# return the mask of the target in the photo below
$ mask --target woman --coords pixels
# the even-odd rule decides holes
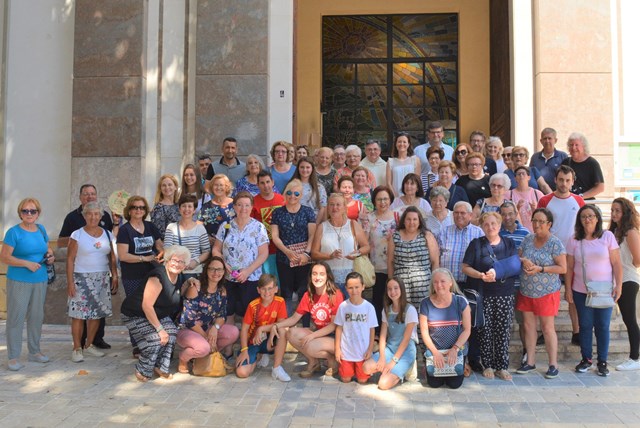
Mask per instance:
[[[405,379],[408,372],[416,361],[416,353],[418,314],[415,308],[408,304],[405,286],[400,278],[390,278],[386,285],[386,293],[384,297],[384,310],[382,314],[382,322],[380,331],[379,352],[374,353],[372,357],[363,363],[363,371],[369,375],[379,372],[381,373],[378,383],[378,388],[382,390],[390,389]]]
[[[202,182],[199,168],[191,164],[187,164],[183,170],[180,196],[187,195],[192,195],[196,197],[196,202],[194,212],[194,220],[196,220],[200,211],[204,204],[212,198],[205,190]]]
[[[179,198],[178,187],[178,182],[174,175],[170,174],[164,174],[160,179],[158,183],[154,199],[154,206],[151,212],[151,220],[160,234],[160,239],[164,240],[164,233],[168,224],[178,221],[180,215],[177,202]]]
[[[468,154],[465,161],[468,171],[467,175],[463,176],[456,181],[456,185],[462,187],[466,193],[469,202],[472,206],[476,205],[478,200],[482,198],[486,198],[491,196],[489,182],[489,176],[484,171],[485,158],[481,153],[473,152]],[[453,209],[451,205],[448,209]]]
[[[71,233],[68,247],[66,269],[67,277],[68,315],[72,318],[71,329],[73,341],[73,349],[71,358],[73,362],[82,362],[85,354],[95,357],[102,357],[106,354],[94,347],[93,343],[101,318],[112,316],[111,295],[116,293],[118,287],[117,264],[116,259],[112,246],[110,233],[99,225],[103,212],[98,202],[89,202],[83,207],[82,213],[87,225]],[[85,348],[81,347],[81,339],[85,320],[87,325],[87,338]]]
[[[269,254],[268,246],[269,242],[267,231],[264,225],[250,216],[253,208],[253,196],[247,192],[240,192],[234,198],[233,205],[236,217],[223,225],[218,230],[212,252],[213,256],[222,257],[225,262],[228,300],[227,311],[227,322],[232,323],[235,315],[243,316],[250,302],[259,297],[257,289],[258,280],[262,272],[262,266],[267,259]]]
[[[513,376],[508,372],[509,362],[509,345],[512,322],[514,311],[514,286],[515,280],[520,271],[520,264],[518,259],[513,267],[504,273],[497,272],[495,267],[496,261],[505,261],[513,256],[517,256],[517,250],[514,242],[509,238],[504,238],[499,235],[502,218],[498,212],[486,212],[480,218],[480,226],[486,236],[473,239],[470,243],[463,258],[462,271],[467,277],[466,288],[474,289],[483,295],[485,326],[479,332],[481,360],[484,366],[483,376],[490,379],[497,377],[504,380],[511,380]]]
[[[633,203],[625,198],[615,198],[612,204],[611,211],[611,221],[609,229],[614,235],[620,247],[620,253],[623,272],[622,277],[622,292],[618,304],[624,323],[627,328],[630,347],[630,355],[628,360],[617,366],[616,370],[623,371],[636,370],[640,369],[640,330],[638,326],[636,314],[636,298],[640,282],[640,275],[637,270],[640,265],[640,236],[639,232],[640,222],[640,217]]]
[[[305,145],[298,145],[300,146],[295,146],[295,155],[294,162],[297,166],[300,159],[309,157],[309,151],[307,146]]]
[[[275,185],[277,189],[284,189],[288,181],[292,178],[296,168],[288,159],[288,143],[284,141],[277,141],[272,146],[270,152],[271,157],[274,161],[273,165],[270,168]]]
[[[271,228],[272,240],[277,249],[276,254],[276,264],[280,285],[281,295],[286,299],[288,315],[292,315],[293,309],[291,305],[293,291],[300,298],[304,292],[304,286],[299,286],[306,283],[309,276],[311,247],[312,242],[316,227],[316,216],[310,207],[302,205],[301,201],[304,194],[303,185],[299,180],[294,178],[287,185],[285,192],[285,206],[277,208],[273,213],[271,221]],[[307,161],[305,157],[298,163],[298,171],[304,170]]]
[[[339,306],[344,299],[342,294],[336,287],[332,272],[328,264],[321,261],[315,263],[311,269],[307,284],[307,290],[302,297],[296,311],[287,319],[274,324],[272,328],[273,335],[280,340],[286,339],[290,344],[304,355],[308,360],[307,368],[298,375],[303,378],[311,378],[315,372],[319,372],[321,367],[319,359],[326,359],[328,367],[325,375],[330,377],[337,373],[337,368],[334,356],[335,352],[335,343],[334,334],[336,326],[333,321]],[[314,325],[314,330],[307,327],[295,327],[303,316],[309,314]]]
[[[453,182],[456,182],[458,178],[468,174],[468,170],[465,162],[467,155],[474,151],[469,144],[465,143],[461,143],[456,146],[452,160],[456,167],[456,175],[453,179]]]
[[[449,197],[447,205],[447,210],[453,210],[454,205],[459,201],[470,202],[464,189],[456,184],[453,184],[453,179],[456,174],[456,168],[454,163],[450,161],[446,161],[442,160],[438,167],[438,174],[439,178],[437,182],[434,183],[434,187],[440,186],[446,189],[449,193]],[[426,197],[430,200],[430,196],[431,188],[427,193]]]
[[[28,361],[47,363],[50,359],[41,352],[40,345],[41,330],[44,317],[44,306],[47,288],[47,270],[44,264],[52,264],[55,260],[45,228],[37,223],[41,210],[40,202],[34,198],[25,198],[18,205],[17,211],[21,222],[7,230],[0,254],[0,260],[8,266],[6,286],[6,307],[7,313],[6,330],[9,371],[18,371],[24,366],[20,361],[22,346],[22,335],[25,318],[27,319],[27,334],[29,355]]]
[[[453,213],[447,207],[450,195],[449,191],[445,188],[441,186],[436,186],[430,189],[430,198],[432,210],[425,218],[425,222],[428,230],[429,230],[437,237],[443,229],[450,225],[454,224],[453,219]]]
[[[179,245],[188,248],[191,253],[191,259],[182,272],[183,280],[190,278],[199,276],[202,272],[202,263],[208,258],[211,247],[205,227],[199,222],[193,220],[194,211],[197,201],[194,195],[185,194],[181,196],[178,203],[181,217],[179,221],[168,225],[165,235],[164,248],[174,245]]]
[[[402,182],[402,196],[396,198],[392,204],[391,209],[396,211],[401,215],[408,206],[414,206],[418,208],[423,218],[429,213],[431,212],[431,207],[428,201],[424,199],[424,194],[423,194],[419,176],[417,174],[411,173],[405,176]]]
[[[191,259],[190,250],[182,246],[174,245],[165,249],[164,258],[164,264],[153,269],[148,275],[146,282],[131,295],[126,297],[122,304],[121,311],[121,319],[140,348],[140,355],[135,367],[135,374],[137,381],[146,382],[151,379],[154,373],[163,378],[168,379],[173,378],[169,372],[171,357],[175,344],[177,333],[177,328],[171,317],[180,309],[182,291],[193,281],[192,279],[180,285],[177,278]]]
[[[349,176],[343,176],[338,181],[338,191],[344,196],[346,207],[346,214],[349,219],[357,221],[366,219],[368,213],[363,203],[360,201],[353,198],[354,192],[354,180]]]
[[[421,166],[420,159],[414,155],[413,149],[409,140],[409,135],[406,133],[398,133],[392,146],[391,151],[391,155],[387,162],[387,171],[386,173],[387,181],[386,185],[394,191],[394,196],[398,197],[402,191],[401,185],[406,175],[410,173],[415,173],[419,178],[421,171]]]
[[[566,273],[566,251],[560,239],[553,235],[550,230],[553,224],[553,214],[545,208],[535,209],[532,217],[533,233],[526,236],[519,249],[519,254],[522,264],[522,270],[516,308],[522,312],[524,321],[525,346],[527,359],[516,372],[520,374],[524,374],[535,370],[536,355],[537,327],[539,318],[548,356],[549,367],[544,377],[550,379],[558,376],[558,369],[557,356],[558,344],[554,321],[560,305],[560,275]]]
[[[500,212],[500,206],[506,201],[505,196],[506,189],[510,186],[510,180],[504,173],[496,173],[490,177],[489,184],[491,196],[487,198],[480,198],[474,207],[473,212],[474,224],[478,224],[481,215],[487,212]]]
[[[511,189],[517,188],[517,181],[515,175],[515,171],[518,167],[528,165],[529,153],[527,147],[515,146],[511,153],[511,165],[510,169],[505,170],[505,174],[507,174],[511,181]],[[545,195],[553,192],[544,179],[539,170],[535,167],[530,167],[530,173],[529,186],[534,189],[540,189]]]
[[[507,146],[503,148],[502,158],[504,161],[506,168],[504,172],[508,169],[512,169],[512,164],[511,157],[513,149],[513,146]]]
[[[335,278],[335,283],[347,297],[345,286],[346,275],[353,270],[353,260],[360,254],[365,255],[369,253],[370,248],[366,235],[359,223],[347,217],[345,195],[333,193],[329,196],[328,207],[328,219],[317,226],[313,239],[311,255],[314,261],[325,261],[331,269]],[[350,177],[342,177],[341,180],[346,178],[350,180]]]
[[[378,186],[373,192],[373,199],[375,203],[375,211],[369,214],[367,223],[368,227],[368,240],[370,244],[370,259],[375,268],[376,276],[376,280],[372,291],[373,302],[380,325],[386,286],[388,277],[387,272],[388,242],[391,235],[395,232],[399,215],[390,209],[390,206],[393,202],[394,198],[392,190],[386,186]]]
[[[316,160],[317,158],[316,171],[318,181],[325,189],[327,195],[330,195],[333,191],[333,186],[335,173],[335,169],[332,168],[332,163],[333,151],[327,147],[322,147],[317,149]]]
[[[622,267],[619,246],[612,232],[602,229],[603,218],[600,211],[595,205],[587,204],[578,210],[575,226],[575,234],[567,244],[567,273],[565,277],[565,298],[570,303],[575,303],[578,314],[580,343],[582,358],[581,362],[575,367],[576,372],[585,373],[592,365],[592,348],[593,332],[595,331],[598,359],[597,364],[597,374],[601,376],[609,376],[607,362],[609,343],[609,333],[610,321],[613,307],[603,308],[586,307],[587,290],[585,284],[589,281],[607,281],[613,283],[612,297],[617,302],[621,295],[622,289]]]
[[[320,185],[317,178],[314,165],[311,158],[303,157],[298,160],[296,170],[292,179],[297,179],[301,182],[302,188],[300,203],[304,206],[311,208],[313,210],[315,217],[318,221],[322,221],[326,217],[327,194],[324,186]]]
[[[238,180],[235,184],[233,192],[234,195],[241,191],[246,191],[255,196],[261,192],[258,186],[258,174],[261,170],[265,169],[265,165],[260,157],[254,154],[247,155],[246,166],[246,175]],[[274,184],[274,193],[280,193],[277,187]]]
[[[435,182],[439,180],[438,172],[438,168],[440,163],[444,158],[444,153],[443,149],[439,147],[432,146],[427,149],[426,155],[430,168],[429,173],[420,175],[423,191],[426,195],[428,191],[432,186],[433,188]]]
[[[219,257],[211,257],[205,262],[200,281],[190,280],[184,294],[184,301],[180,321],[180,329],[177,334],[177,343],[182,349],[179,355],[178,373],[189,373],[188,364],[192,359],[208,356],[212,352],[220,351],[228,359],[232,353],[231,347],[237,340],[239,336],[239,329],[234,325],[225,323],[226,319],[227,294],[224,277],[225,269],[223,260]]]
[[[457,284],[450,271],[444,268],[440,268],[433,271],[431,289],[428,297],[421,302],[419,319],[422,339],[425,345],[433,356],[435,368],[443,368],[447,364],[452,365],[456,363],[458,351],[462,350],[465,355],[468,349],[466,345],[471,331],[471,312],[467,300],[462,296]],[[438,388],[446,384],[452,389],[457,389],[463,384],[464,375],[445,377],[432,377],[427,374],[427,384],[433,388]],[[440,350],[450,350],[445,355]]]
[[[502,173],[508,168],[504,161],[502,157],[503,151],[503,144],[500,138],[496,136],[490,136],[486,145],[485,146],[485,152],[484,154],[486,157],[494,160],[496,164],[497,172]]]
[[[513,201],[517,208],[523,226],[532,232],[532,222],[531,224],[532,212],[536,209],[539,199],[545,195],[540,190],[529,187],[529,183],[531,176],[529,167],[522,165],[516,168],[514,172],[517,185],[516,189],[511,189],[507,194],[508,198]],[[511,184],[509,180],[509,185]]]
[[[213,245],[215,237],[221,224],[228,222],[236,215],[233,209],[233,200],[230,196],[232,189],[231,183],[225,174],[216,174],[209,183],[209,190],[213,196],[211,200],[205,203],[200,214],[200,220],[204,225],[209,237],[210,245]]]
[[[144,220],[148,213],[148,204],[145,198],[141,196],[131,196],[128,201],[123,211],[123,215],[127,222],[120,227],[117,237],[117,251],[121,269],[122,282],[126,296],[133,294],[136,289],[143,284],[147,275],[154,267],[153,261],[162,260],[163,243],[159,232],[153,223]],[[136,356],[140,353],[131,336],[131,342],[134,347],[133,352]]]
[[[359,166],[353,170],[352,175],[353,180],[354,184],[354,190],[353,199],[360,201],[364,205],[364,209],[368,212],[375,210],[371,196],[371,190],[367,177],[368,171],[365,167]]]
[[[408,206],[401,217],[397,229],[389,238],[387,254],[387,267],[389,277],[395,276],[401,279],[406,286],[408,302],[418,309],[421,301],[428,295],[428,290],[431,279],[431,270],[439,267],[439,260],[440,252],[435,238],[431,232],[427,230],[422,216],[416,206]]]

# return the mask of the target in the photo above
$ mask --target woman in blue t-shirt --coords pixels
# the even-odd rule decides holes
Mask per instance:
[[[40,340],[42,325],[44,317],[44,306],[47,288],[47,271],[45,265],[54,263],[53,252],[49,246],[49,239],[43,226],[36,223],[42,210],[39,201],[33,198],[26,198],[20,202],[17,209],[21,222],[8,230],[6,234],[0,255],[0,261],[8,266],[6,287],[7,293],[7,316],[6,329],[8,356],[8,368],[13,371],[19,370],[24,366],[20,362],[20,357],[22,346],[22,334],[24,321],[27,317],[27,333],[28,339],[29,361],[45,363],[50,359],[40,351]]]

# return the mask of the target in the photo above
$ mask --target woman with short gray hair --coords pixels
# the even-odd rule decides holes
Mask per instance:
[[[450,225],[454,225],[453,218],[453,214],[447,207],[449,201],[450,193],[447,189],[441,186],[436,186],[430,189],[430,199],[432,211],[426,215],[425,220],[427,228],[437,237],[443,229]]]
[[[508,200],[505,197],[506,190],[509,188],[511,183],[509,177],[503,173],[496,173],[490,177],[489,182],[491,196],[487,198],[479,198],[473,210],[473,223],[478,225],[480,217],[483,213],[490,212],[499,212],[501,205]]]

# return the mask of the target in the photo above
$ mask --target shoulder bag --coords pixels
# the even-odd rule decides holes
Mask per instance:
[[[425,353],[426,369],[428,376],[435,377],[445,377],[462,376],[464,373],[464,360],[463,349],[458,349],[456,361],[454,365],[449,365],[445,356],[445,366],[442,368],[436,368],[433,355],[428,348]],[[460,323],[461,325],[461,315],[459,307],[459,300],[460,296],[453,294],[453,298],[455,301],[457,320],[458,320],[457,327],[457,333],[456,340],[460,336],[461,330]],[[448,349],[438,350],[438,352],[444,355],[451,351],[451,348]]]
[[[49,264],[47,262],[48,258],[47,257],[47,252],[45,252],[43,260],[41,263],[44,263],[47,271],[47,282],[49,285],[53,283],[56,279],[56,275],[55,268],[53,263]],[[43,226],[39,225],[38,224],[38,228],[42,234],[44,240],[47,244],[47,240],[45,232]]]
[[[195,359],[194,360],[192,371],[195,376],[212,377],[224,377],[227,373],[224,363],[224,358],[220,352],[213,352],[207,356]]]
[[[358,273],[362,275],[364,282],[365,288],[370,288],[375,284],[376,280],[375,268],[370,260],[367,255],[359,255],[354,259],[353,264],[353,270]],[[357,252],[357,240],[353,220],[349,220],[352,233],[354,241],[354,252]]]
[[[587,289],[586,306],[593,308],[609,308],[614,306],[615,302],[613,298],[613,281],[588,281],[587,279],[585,267],[585,259],[583,245],[583,240],[580,240],[582,263],[581,262],[582,267],[583,279]]]

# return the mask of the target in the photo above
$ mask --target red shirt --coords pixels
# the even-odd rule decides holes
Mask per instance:
[[[243,323],[249,325],[249,330],[248,343],[252,343],[255,332],[258,327],[273,324],[279,320],[287,318],[287,313],[285,300],[279,296],[275,296],[273,301],[266,307],[262,305],[260,297],[251,301],[246,311],[243,319]]]
[[[341,292],[337,291],[333,298],[333,305],[330,301],[327,293],[320,295],[314,295],[312,302],[309,296],[309,292],[305,292],[296,310],[298,314],[303,315],[307,313],[311,313],[311,318],[313,322],[318,330],[330,324],[337,311],[338,307],[344,299]]]
[[[271,223],[273,212],[278,208],[285,205],[284,197],[280,194],[274,193],[274,197],[270,200],[266,200],[259,194],[254,197],[254,202],[251,217],[261,222],[266,228],[270,242],[269,245],[269,254],[275,254],[276,248],[272,241],[271,227]]]

